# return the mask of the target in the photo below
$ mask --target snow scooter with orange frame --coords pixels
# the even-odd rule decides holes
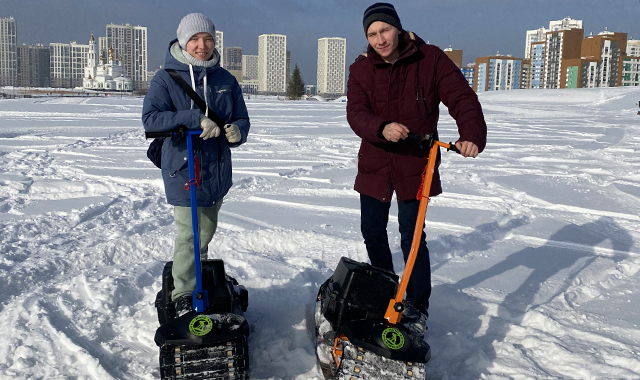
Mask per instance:
[[[415,140],[424,148],[429,149],[429,155],[423,178],[423,182],[417,194],[420,204],[411,248],[400,283],[395,273],[342,257],[333,275],[321,286],[317,296],[315,314],[316,352],[318,363],[325,379],[349,380],[354,379],[426,379],[424,365],[431,359],[431,351],[423,336],[417,336],[401,322],[401,317],[405,306],[403,300],[417,255],[424,223],[435,166],[440,147],[460,153],[456,146],[438,141],[431,135],[425,136],[410,134],[409,138]]]
[[[199,380],[204,379],[227,380],[242,380],[249,379],[249,357],[247,339],[250,328],[243,315],[248,305],[248,291],[225,272],[223,260],[201,260],[196,196],[198,161],[194,159],[193,139],[203,132],[199,130],[188,130],[181,126],[177,131],[161,132],[146,132],[146,138],[159,138],[186,139],[187,158],[189,171],[189,180],[185,185],[185,190],[190,190],[192,218],[196,287],[192,295],[193,310],[181,316],[176,316],[175,303],[170,299],[173,288],[172,261],[166,263],[162,276],[162,289],[157,295],[155,303],[161,327],[157,329],[154,340],[160,348],[160,371],[161,379],[182,380]]]

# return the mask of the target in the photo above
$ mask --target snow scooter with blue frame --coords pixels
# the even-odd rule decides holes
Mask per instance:
[[[160,348],[160,367],[161,379],[182,380],[198,380],[202,379],[231,380],[249,379],[249,359],[247,339],[250,328],[243,314],[248,306],[248,291],[225,272],[223,260],[201,260],[196,197],[196,167],[193,150],[193,138],[202,132],[198,130],[188,130],[181,126],[177,131],[145,133],[147,138],[186,138],[189,175],[189,181],[184,187],[190,191],[194,245],[196,288],[192,294],[193,310],[181,316],[176,316],[175,303],[170,299],[173,288],[172,261],[166,263],[162,276],[162,290],[158,292],[155,303],[160,325],[155,334],[155,342]]]
[[[424,223],[435,166],[440,147],[460,153],[455,144],[439,142],[432,134],[424,136],[411,133],[408,138],[430,152],[423,177],[423,182],[417,194],[420,204],[411,248],[400,283],[395,273],[343,257],[341,258],[333,275],[320,287],[316,301],[315,317],[316,349],[317,360],[325,379],[349,380],[356,379],[426,379],[425,364],[431,359],[431,350],[423,335],[418,336],[405,326],[401,318],[405,306],[403,300],[417,255]]]

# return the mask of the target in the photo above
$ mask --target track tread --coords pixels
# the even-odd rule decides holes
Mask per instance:
[[[181,346],[165,345],[160,348],[160,360],[161,380],[244,380],[249,379],[248,371],[249,367],[248,346],[245,338],[238,338],[225,344],[202,346]]]

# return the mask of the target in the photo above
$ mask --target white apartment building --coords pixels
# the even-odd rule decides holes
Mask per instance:
[[[627,46],[626,50],[627,56],[623,60],[622,86],[640,86],[640,40],[635,40],[631,39],[627,41]]]
[[[627,56],[636,57],[640,57],[640,40],[636,40],[630,39],[631,40],[627,40],[627,45],[626,52]]]
[[[318,40],[317,77],[317,94],[324,96],[339,96],[345,93],[345,74],[346,52],[346,39],[338,37],[327,37]]]
[[[565,17],[564,19],[555,21],[550,21],[549,26],[549,31],[554,31],[574,29],[583,29],[583,20],[575,20],[570,17]]]
[[[133,80],[135,89],[148,88],[147,57],[147,27],[139,26],[108,24],[106,27],[107,49],[112,49],[115,60],[122,60],[125,70],[125,75],[129,77]],[[104,49],[104,46],[99,46],[100,50]]]
[[[16,85],[18,70],[17,41],[17,28],[15,19],[11,18],[0,18],[0,86],[12,86]]]
[[[286,93],[286,36],[278,34],[264,34],[259,36],[258,71],[259,92],[276,93]]]
[[[88,63],[89,45],[77,44],[75,41],[67,44],[63,43],[51,43],[49,47],[50,53],[50,63],[51,87],[57,87],[69,88],[82,87],[83,84],[84,70]]]
[[[532,43],[546,41],[546,34],[549,30],[543,27],[535,30],[528,30],[526,33],[525,59],[531,59],[531,49]]]
[[[224,33],[221,31],[216,30],[215,34],[215,39],[214,43],[215,49],[219,52],[220,58],[220,67],[225,67],[224,54]]]
[[[243,80],[258,80],[258,55],[242,55],[242,62]]]

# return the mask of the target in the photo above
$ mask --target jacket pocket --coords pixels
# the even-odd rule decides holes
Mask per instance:
[[[369,152],[365,152],[364,153],[362,149],[358,154],[357,164],[358,168],[358,172],[365,174],[372,174],[377,173],[383,171],[384,168],[388,168],[389,164],[389,161],[385,154],[381,155],[376,155]]]

